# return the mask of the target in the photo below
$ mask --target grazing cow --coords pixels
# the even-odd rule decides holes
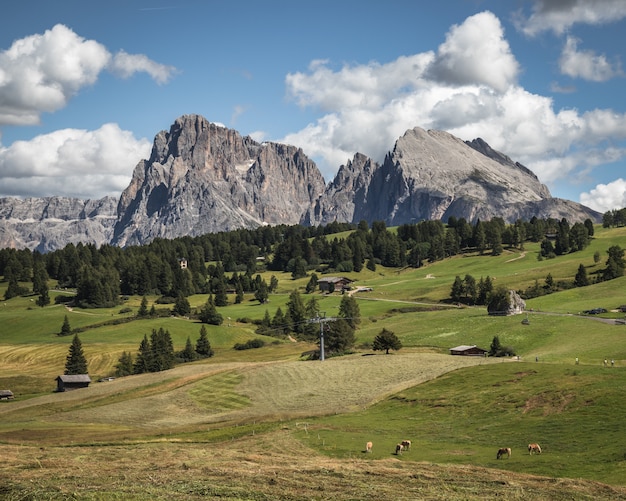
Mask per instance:
[[[401,455],[403,450],[403,445],[399,443],[399,444],[396,445],[395,454],[397,455]]]
[[[411,446],[411,441],[409,440],[403,440],[401,443],[402,446],[404,450],[410,450]]]
[[[498,450],[496,459],[499,459],[505,455],[508,457],[506,458],[510,458],[511,454],[511,448],[507,448],[501,448]]]
[[[535,453],[541,454],[542,451],[540,445],[536,443],[532,443],[528,445],[528,450],[530,455],[533,455],[531,454]]]
[[[367,453],[371,453],[372,451],[373,443],[370,441],[369,440],[366,444],[366,447],[365,452]]]

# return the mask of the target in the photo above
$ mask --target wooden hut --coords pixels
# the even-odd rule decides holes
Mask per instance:
[[[487,350],[480,348],[475,345],[462,345],[450,349],[450,355],[473,356],[482,356],[484,357],[487,352]]]
[[[57,392],[62,392],[81,388],[85,388],[89,386],[91,380],[88,374],[81,374],[79,375],[61,375],[56,378],[57,384]]]

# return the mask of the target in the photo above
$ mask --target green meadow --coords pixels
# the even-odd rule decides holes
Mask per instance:
[[[33,296],[0,301],[0,389],[12,389],[16,399],[0,402],[0,471],[7,482],[0,485],[0,499],[448,499],[626,499],[626,436],[621,428],[626,410],[626,326],[615,322],[625,318],[616,308],[626,303],[626,277],[528,299],[525,314],[491,318],[484,307],[460,307],[447,301],[455,276],[491,277],[495,285],[520,290],[543,285],[548,274],[556,281],[571,282],[581,263],[592,280],[604,267],[609,246],[626,247],[626,228],[597,229],[588,249],[553,259],[538,260],[538,243],[495,256],[467,254],[418,268],[365,270],[345,275],[372,291],[354,293],[362,315],[354,354],[323,361],[304,361],[300,355],[315,348],[314,344],[256,335],[254,321],[285,307],[291,290],[304,291],[308,278],[294,280],[287,274],[264,272],[267,281],[273,273],[280,280],[278,289],[263,306],[249,296],[241,303],[219,308],[225,323],[206,327],[215,356],[166,371],[97,382],[102,377],[112,375],[123,351],[135,354],[143,337],[160,328],[169,330],[176,350],[182,350],[188,337],[195,343],[202,325],[197,320],[173,317],[136,319],[141,297],[131,297],[116,309],[83,309],[54,305],[38,308]],[[58,336],[65,316],[79,333],[93,383],[86,389],[54,394],[56,376],[62,373],[72,336]],[[509,358],[457,357],[449,355],[450,347],[475,344],[488,350],[494,335],[518,354]],[[403,348],[388,355],[371,350],[371,342],[384,327],[402,340]],[[314,293],[326,317],[337,316],[342,295]],[[232,346],[259,337],[265,341],[263,348],[239,351]],[[412,449],[396,456],[395,445],[406,438],[412,441]],[[499,447],[512,447],[512,458],[495,460]],[[190,296],[191,309],[202,307],[208,296]],[[527,443],[540,443],[542,455],[528,455]],[[581,313],[596,306],[608,312],[594,316]],[[365,442],[373,441],[372,453],[365,453]],[[51,300],[68,291],[51,291]],[[400,481],[405,489],[401,495],[394,488]],[[8,284],[0,280],[0,297]]]

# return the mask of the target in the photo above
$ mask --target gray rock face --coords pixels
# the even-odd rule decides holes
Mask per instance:
[[[358,223],[365,211],[369,198],[369,190],[373,175],[379,167],[377,163],[364,155],[357,153],[349,163],[340,167],[334,179],[326,188],[323,195],[303,214],[300,222],[304,225],[325,225],[334,221]]]
[[[130,183],[118,200],[109,197],[94,201],[56,197],[23,200],[8,198],[0,199],[0,247],[28,248],[45,252],[64,247],[68,243],[112,244],[121,246],[146,244],[157,237],[171,238],[254,227],[265,224],[293,224],[318,225],[334,222],[383,221],[389,226],[432,219],[464,218],[471,222],[499,217],[510,223],[518,219],[545,218],[601,221],[601,214],[574,202],[554,198],[531,171],[478,139],[467,143],[445,132],[414,128],[403,135],[381,165],[359,153],[338,171],[333,181],[326,186],[318,167],[297,147],[275,143],[259,143],[234,131],[209,122],[199,115],[186,115],[177,119],[170,129],[156,134],[150,158],[137,164]]]
[[[150,159],[139,163],[135,169],[131,183],[121,196],[118,208],[119,219],[115,227],[113,243],[120,246],[145,243],[157,237],[174,238],[269,224],[297,224],[300,216],[323,193],[325,184],[322,176],[314,163],[297,147],[273,143],[258,143],[248,137],[242,137],[235,131],[216,125],[197,115],[187,115],[176,120],[169,132],[163,131],[156,136]]]
[[[48,198],[30,198],[26,199],[4,198],[0,199],[0,248],[27,248],[34,251],[47,252],[64,247],[70,243],[76,244],[80,242],[101,245],[107,243],[111,240],[117,216],[117,198],[107,197],[97,200],[86,200],[62,197],[50,197]]]
[[[443,131],[425,131],[419,127],[408,131],[398,140],[392,153],[388,155],[383,164],[373,175],[369,188],[370,198],[360,219],[385,221],[389,225],[439,219],[446,221],[450,216],[462,217],[469,221],[488,220],[494,217],[501,217],[508,222],[539,217],[567,218],[571,221],[581,221],[587,218],[598,222],[600,214],[577,203],[552,198],[549,191],[530,170],[488,147],[482,140],[476,140],[476,148]]]

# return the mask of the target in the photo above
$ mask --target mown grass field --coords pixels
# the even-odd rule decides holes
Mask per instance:
[[[163,372],[92,383],[88,389],[56,394],[54,378],[62,373],[71,337],[57,336],[66,314],[72,327],[85,329],[80,335],[92,379],[111,374],[122,351],[135,353],[143,336],[161,327],[170,331],[177,351],[199,336],[200,323],[188,319],[164,318],[103,325],[108,320],[133,316],[142,298],[131,298],[121,307],[102,310],[67,309],[63,306],[35,307],[32,298],[16,298],[0,303],[0,389],[12,389],[16,399],[0,404],[0,499],[466,499],[626,499],[626,438],[621,426],[626,409],[626,327],[577,313],[597,306],[611,310],[626,303],[626,278],[543,296],[527,301],[528,326],[520,321],[527,316],[489,317],[483,307],[459,308],[445,303],[455,276],[493,277],[495,284],[520,289],[543,283],[548,273],[556,280],[571,280],[582,262],[591,277],[603,267],[609,245],[626,246],[626,229],[598,230],[592,244],[584,251],[550,260],[537,261],[537,245],[496,257],[471,255],[438,262],[419,269],[365,271],[348,275],[374,291],[356,294],[362,316],[355,355],[309,363],[298,359],[314,345],[265,337],[266,346],[258,350],[233,351],[233,345],[257,337],[250,321],[285,306],[290,291],[304,288],[308,279],[293,280],[278,273],[279,289],[264,306],[251,299],[219,309],[226,320],[221,327],[207,326],[215,357]],[[476,344],[486,349],[495,335],[518,352],[520,359],[450,357],[448,349],[459,344]],[[387,356],[368,347],[383,327],[396,332],[404,348]],[[341,295],[317,296],[321,311],[336,316]],[[404,438],[413,440],[413,450],[396,457],[393,447]],[[545,452],[531,457],[525,449],[528,442],[539,442]],[[512,458],[495,460],[498,447],[512,447]],[[203,305],[207,296],[189,297],[192,308]],[[624,315],[609,311],[600,317],[610,321]],[[363,452],[367,440],[375,442],[371,455]],[[615,360],[615,367],[603,367],[604,359]],[[597,250],[603,257],[598,264],[592,258]],[[0,296],[7,284],[0,281]]]

